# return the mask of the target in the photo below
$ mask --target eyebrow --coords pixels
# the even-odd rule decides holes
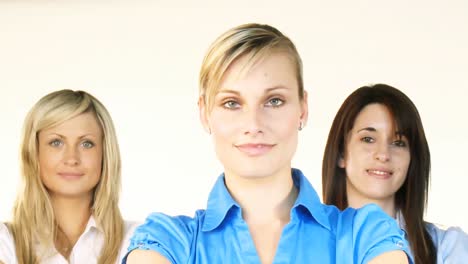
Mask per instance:
[[[376,132],[377,130],[376,128],[372,127],[367,127],[363,128],[357,131],[358,134],[360,132],[363,131]],[[406,134],[401,131],[395,131],[395,135],[401,137],[406,136],[404,135]]]
[[[228,89],[222,89],[224,90],[219,90],[217,94],[234,94],[239,95],[241,94],[237,91]]]
[[[266,92],[270,92],[276,90],[288,90],[291,88],[286,86],[280,85],[277,86],[271,87],[266,89]]]
[[[373,127],[367,127],[360,129],[356,132],[358,133],[362,131],[376,132],[377,130]]]
[[[289,90],[290,88],[286,86],[280,85],[276,86],[275,86],[265,89],[265,93],[268,93],[275,90],[286,89],[284,90]],[[225,93],[230,93],[238,95],[240,95],[240,92],[235,90],[227,89],[223,89],[219,90],[218,94]]]
[[[53,136],[53,135],[57,136],[61,138],[66,138],[65,136],[58,133],[51,133],[46,136]],[[78,138],[81,139],[82,139],[89,136],[94,137],[96,137],[96,135],[89,133],[87,134],[82,135]]]

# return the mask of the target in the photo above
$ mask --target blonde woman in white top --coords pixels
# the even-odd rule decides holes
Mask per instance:
[[[29,112],[24,124],[21,147],[21,183],[13,210],[13,217],[10,223],[0,224],[0,263],[11,264],[54,263],[119,263],[126,250],[128,240],[136,223],[124,222],[118,206],[121,177],[121,163],[119,149],[113,122],[106,108],[93,96],[83,91],[61,90],[49,94],[40,99]]]

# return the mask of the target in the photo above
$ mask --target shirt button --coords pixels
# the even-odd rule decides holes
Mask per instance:
[[[404,246],[404,242],[402,241],[398,241],[396,244],[398,247],[403,248]]]

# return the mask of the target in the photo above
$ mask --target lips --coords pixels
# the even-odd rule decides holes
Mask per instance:
[[[255,157],[256,156],[260,156],[270,151],[275,145],[275,144],[255,143],[247,143],[249,144],[245,144],[235,145],[235,147],[243,153],[249,156]]]
[[[394,173],[390,170],[384,169],[367,169],[366,172],[371,176],[381,179],[386,179],[390,178],[393,174]]]
[[[74,172],[59,172],[58,175],[63,178],[69,180],[71,180],[80,179],[83,175],[84,177],[84,173]]]

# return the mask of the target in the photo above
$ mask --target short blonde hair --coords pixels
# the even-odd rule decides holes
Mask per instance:
[[[230,66],[235,61],[241,57],[248,56],[248,62],[247,69],[260,59],[274,52],[283,52],[287,54],[295,65],[299,90],[299,97],[302,101],[304,94],[302,68],[302,62],[294,43],[277,29],[268,25],[251,23],[235,27],[229,30],[217,38],[209,48],[204,58],[200,72],[199,83],[199,93],[208,108],[211,109],[213,103],[213,99],[219,90],[219,86],[226,72]]]
[[[114,263],[117,257],[123,237],[123,221],[118,205],[121,183],[121,164],[120,153],[115,130],[111,116],[102,103],[87,92],[82,91],[60,90],[49,94],[41,98],[30,110],[24,122],[21,144],[21,181],[20,186],[13,210],[13,220],[10,226],[15,239],[16,255],[20,264],[39,263],[42,255],[36,255],[36,249],[34,245],[36,241],[47,247],[53,247],[56,234],[56,225],[54,213],[48,193],[39,176],[38,149],[38,136],[41,131],[56,126],[65,121],[84,113],[93,113],[97,120],[103,132],[103,146],[102,169],[100,180],[95,188],[92,205],[92,211],[98,225],[102,228],[105,238],[105,243],[98,263]]]

